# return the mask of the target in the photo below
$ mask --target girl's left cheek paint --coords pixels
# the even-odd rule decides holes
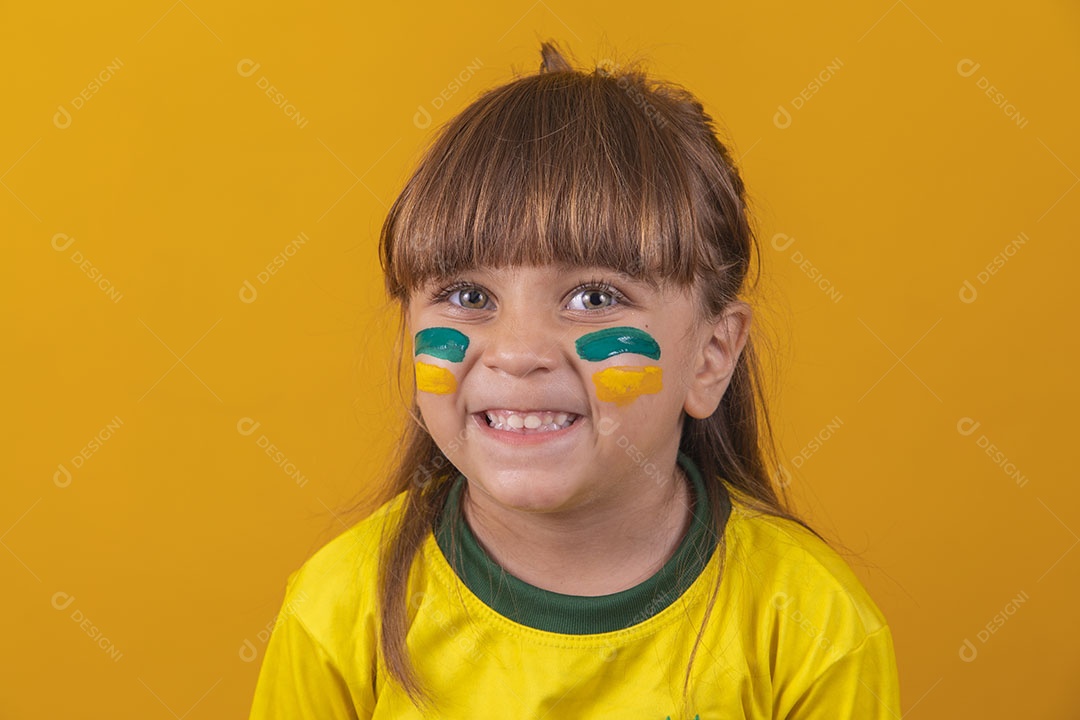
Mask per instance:
[[[470,338],[456,329],[443,327],[433,327],[420,330],[414,337],[414,356],[427,355],[452,362],[460,362],[464,359]],[[456,378],[449,369],[421,361],[415,362],[416,382],[418,390],[435,394],[450,394],[456,391]]]
[[[592,362],[601,362],[617,355],[626,353],[644,356],[653,360],[659,360],[661,353],[659,345],[653,337],[643,330],[628,326],[608,328],[581,336],[575,343],[579,358]],[[619,406],[627,405],[643,395],[659,393],[662,388],[662,370],[658,365],[643,366],[614,366],[594,373],[592,377],[600,401],[614,403]]]
[[[625,367],[611,367],[593,374],[593,380],[597,390],[598,400],[614,403],[619,406],[627,405],[642,395],[659,393],[662,388],[662,370],[659,366]]]
[[[632,326],[610,327],[587,334],[574,341],[578,355],[581,359],[593,362],[599,362],[619,354],[628,353],[639,355],[655,360],[659,360],[661,353],[659,345],[655,339],[645,331]]]

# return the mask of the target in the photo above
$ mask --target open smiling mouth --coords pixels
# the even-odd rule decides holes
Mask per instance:
[[[564,411],[516,411],[497,409],[476,413],[479,419],[495,430],[501,430],[519,434],[530,434],[550,432],[556,432],[567,429],[582,416]]]

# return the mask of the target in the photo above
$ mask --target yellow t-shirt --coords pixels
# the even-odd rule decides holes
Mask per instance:
[[[440,519],[429,533],[409,577],[407,645],[412,663],[440,706],[430,717],[476,720],[560,719],[723,720],[754,718],[891,720],[900,716],[899,685],[892,637],[884,616],[842,558],[805,528],[785,519],[753,513],[718,482],[724,518],[725,566],[717,598],[693,663],[687,705],[682,705],[684,676],[720,562],[707,502],[697,502],[706,490],[695,464],[682,452],[678,460],[692,483],[695,498],[692,526],[673,557],[654,577],[629,590],[601,597],[576,597],[539,589],[503,572],[479,546],[458,509],[464,478],[459,474]],[[404,493],[327,544],[288,577],[284,601],[268,643],[249,720],[374,718],[394,720],[425,717],[387,676],[378,645],[377,572],[383,524],[401,516]]]

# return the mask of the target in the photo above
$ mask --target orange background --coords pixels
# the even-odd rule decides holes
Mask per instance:
[[[774,336],[778,425],[792,494],[811,523],[854,553],[848,557],[894,628],[906,718],[1066,718],[1080,709],[1079,661],[1080,495],[1071,457],[1077,404],[1075,312],[1080,156],[1075,114],[1080,10],[1070,3],[843,2],[824,9],[799,4],[673,4],[572,2],[304,6],[300,4],[7,3],[0,28],[5,110],[0,146],[3,308],[6,475],[0,507],[0,571],[3,577],[1,717],[246,718],[261,657],[289,573],[350,522],[340,511],[381,473],[391,448],[396,396],[376,241],[382,218],[432,131],[481,91],[538,66],[540,39],[556,39],[582,63],[643,53],[654,71],[697,92],[733,144],[755,202],[767,269],[755,327]]]

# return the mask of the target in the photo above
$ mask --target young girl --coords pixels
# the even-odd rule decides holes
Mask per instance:
[[[777,465],[743,291],[754,242],[742,180],[701,104],[683,88],[608,62],[590,72],[574,70],[553,44],[543,43],[541,71],[486,92],[444,127],[389,212],[380,241],[388,292],[400,303],[410,338],[415,395],[397,463],[375,512],[329,543],[292,573],[258,678],[251,718],[671,719],[794,718],[897,718],[901,711],[893,641],[885,618],[843,559],[789,510],[774,491],[767,459]]]

